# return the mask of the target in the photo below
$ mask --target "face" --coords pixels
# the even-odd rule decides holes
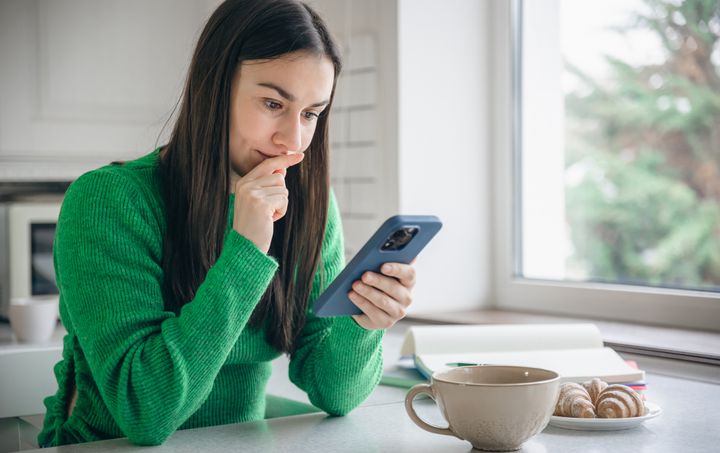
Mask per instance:
[[[308,148],[314,135],[319,116],[327,106],[330,99],[334,78],[334,67],[329,57],[303,52],[294,52],[273,60],[252,60],[242,62],[236,71],[231,88],[229,151],[234,180],[246,174],[265,159],[284,154],[303,152]]]

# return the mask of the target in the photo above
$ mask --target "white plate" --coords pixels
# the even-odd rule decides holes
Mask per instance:
[[[549,425],[561,428],[577,430],[604,431],[615,430],[622,430],[637,427],[645,421],[656,417],[661,414],[662,410],[658,405],[649,402],[645,402],[646,414],[639,417],[617,418],[579,418],[555,416],[551,416]]]

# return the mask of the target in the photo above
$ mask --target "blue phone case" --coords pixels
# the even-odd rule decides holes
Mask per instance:
[[[343,270],[320,296],[315,302],[313,311],[316,316],[321,317],[361,314],[361,310],[348,299],[347,295],[351,290],[353,283],[361,278],[362,274],[367,271],[379,272],[380,266],[387,262],[410,263],[436,234],[440,229],[442,224],[436,216],[429,216],[425,215],[415,216],[396,215],[386,220]],[[382,250],[383,246],[395,232],[405,228],[418,228],[416,232],[403,248],[396,250]]]

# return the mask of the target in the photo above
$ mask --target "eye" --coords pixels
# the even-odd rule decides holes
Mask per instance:
[[[304,115],[305,119],[312,121],[317,120],[318,117],[319,119],[319,114],[311,111],[306,111],[308,112],[303,112],[303,117]]]
[[[268,99],[264,101],[265,106],[270,110],[279,110],[282,106],[281,104],[275,101]]]

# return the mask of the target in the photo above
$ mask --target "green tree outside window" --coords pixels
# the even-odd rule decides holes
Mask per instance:
[[[606,60],[611,70],[611,79],[595,80],[570,62],[566,62],[566,70],[581,81],[583,87],[566,95],[566,213],[574,252],[568,260],[568,268],[580,270],[589,280],[713,290],[720,290],[720,5],[717,0],[644,0],[649,12],[635,15],[629,26],[615,29],[620,34],[632,28],[642,27],[656,34],[663,46],[664,62],[640,66],[608,56]]]

